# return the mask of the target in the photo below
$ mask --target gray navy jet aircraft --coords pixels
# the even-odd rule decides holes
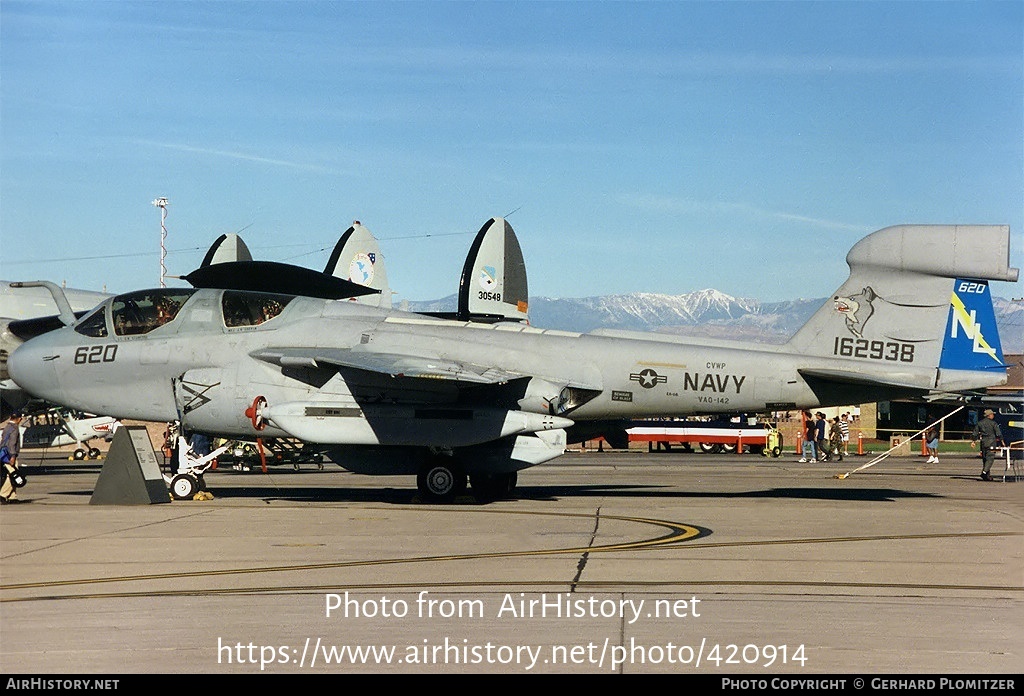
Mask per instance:
[[[444,501],[471,486],[478,499],[506,496],[516,485],[516,471],[559,457],[568,442],[603,434],[610,438],[634,418],[797,409],[984,388],[1005,383],[1006,374],[987,282],[1017,280],[1019,270],[1009,267],[1009,226],[904,225],[881,229],[858,242],[847,255],[850,277],[784,346],[605,330],[584,334],[534,328],[521,321],[486,322],[414,314],[350,300],[376,291],[337,276],[305,285],[281,263],[258,289],[237,289],[229,279],[207,277],[194,288],[144,290],[112,297],[71,325],[28,340],[11,354],[8,366],[15,382],[35,395],[76,409],[150,421],[180,420],[185,429],[232,437],[292,437],[321,447],[338,465],[358,473],[415,475],[423,497]],[[477,295],[494,302],[500,268],[468,279]],[[509,317],[524,309],[521,298],[512,296]]]

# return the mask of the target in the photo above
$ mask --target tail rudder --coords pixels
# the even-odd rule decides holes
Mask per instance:
[[[1006,369],[988,281],[980,280],[956,279],[950,299],[948,316],[939,363],[941,381],[949,383],[958,372],[1002,372]]]

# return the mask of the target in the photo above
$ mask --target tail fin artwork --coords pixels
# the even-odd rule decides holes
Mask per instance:
[[[353,299],[354,301],[390,309],[392,305],[392,294],[388,283],[383,254],[376,239],[357,219],[335,245],[324,272],[331,275],[368,287],[379,290],[379,294],[364,295]]]
[[[851,384],[883,384],[920,389],[920,368],[933,369],[932,390],[955,391],[982,381],[995,385],[1005,382],[1005,369],[987,280],[1016,282],[1020,271],[1009,266],[1009,227],[1000,225],[903,225],[881,229],[858,242],[846,256],[851,276],[789,341],[789,350],[809,357],[852,358],[863,362],[863,369],[811,368],[800,372],[813,380]]]
[[[529,300],[526,268],[519,242],[512,228],[504,218],[491,218],[479,231],[469,251],[460,280],[457,317],[466,321],[528,321],[528,306]]]
[[[199,267],[204,268],[214,264],[242,261],[247,262],[253,260],[250,252],[247,246],[237,233],[221,234],[211,246]]]

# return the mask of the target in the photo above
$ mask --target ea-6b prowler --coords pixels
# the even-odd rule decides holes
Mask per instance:
[[[477,497],[491,499],[512,491],[517,471],[560,456],[567,442],[618,432],[626,419],[809,408],[976,389],[1005,383],[1006,374],[987,281],[1016,281],[1019,271],[1010,267],[1008,226],[904,226],[884,228],[859,241],[847,255],[850,277],[786,345],[763,345],[606,330],[585,334],[535,328],[518,321],[481,321],[420,315],[346,299],[374,291],[341,279],[317,296],[216,287],[146,290],[113,297],[73,324],[27,341],[12,354],[9,367],[15,382],[37,396],[81,410],[143,420],[181,420],[185,429],[235,437],[291,437],[319,445],[343,468],[369,474],[416,474],[423,497],[442,501],[466,489],[467,477]],[[494,304],[503,303],[501,270],[489,266],[470,290]]]

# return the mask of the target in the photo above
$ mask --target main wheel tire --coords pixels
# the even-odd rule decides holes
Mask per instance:
[[[86,458],[87,454],[86,450],[79,448],[74,451],[73,456],[73,460],[83,460]]]
[[[172,496],[177,500],[184,500],[193,498],[200,488],[199,481],[193,476],[189,474],[177,474],[172,478],[171,485]]]
[[[700,443],[700,448],[702,452],[716,454],[722,452],[722,445],[718,443]]]
[[[94,459],[99,458],[102,452],[97,448],[93,448],[89,449],[88,454],[89,458]]]
[[[467,484],[467,479],[466,475],[459,465],[449,458],[440,458],[431,462],[422,469],[418,475],[417,480],[418,488],[424,499],[434,502],[441,502],[448,501],[466,490]]]

